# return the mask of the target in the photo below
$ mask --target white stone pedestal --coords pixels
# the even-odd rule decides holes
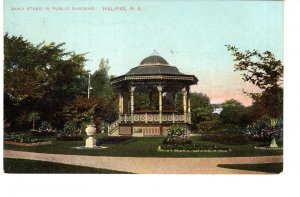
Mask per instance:
[[[86,140],[86,145],[84,146],[88,148],[92,148],[96,145],[96,141],[94,137],[93,136],[89,136]]]
[[[86,143],[85,147],[90,148],[92,148],[96,146],[96,141],[94,137],[96,130],[96,128],[92,125],[88,125],[86,129],[86,134],[87,132],[88,138],[86,139]]]

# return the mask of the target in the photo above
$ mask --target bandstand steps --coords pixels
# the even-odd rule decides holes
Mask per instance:
[[[119,122],[118,124],[119,120],[117,120],[110,125],[109,126],[109,130],[108,128],[109,132],[108,134],[111,136],[119,136]]]

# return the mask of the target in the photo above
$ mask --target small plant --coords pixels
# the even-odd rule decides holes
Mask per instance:
[[[270,120],[270,127],[272,128],[276,128],[277,124],[278,124],[278,120],[273,118],[271,119]]]
[[[42,132],[49,132],[51,129],[51,124],[50,123],[46,121],[42,121],[40,128],[39,126],[39,131]]]
[[[56,138],[57,141],[79,141],[83,140],[80,130],[77,126],[76,122],[74,121],[69,121],[65,123],[64,127],[64,131],[58,134]]]
[[[169,126],[168,135],[163,141],[163,144],[192,144],[192,141],[188,135],[185,135],[185,131],[184,131],[183,127],[182,127],[178,125],[174,125],[170,127]]]
[[[173,137],[183,135],[185,134],[185,132],[182,126],[177,125],[173,125],[169,127],[168,132],[168,136]]]
[[[40,114],[38,112],[34,111],[30,112],[32,113],[29,113],[28,117],[28,121],[30,121],[31,122],[32,120],[32,130],[35,130],[35,126],[36,120],[39,120],[40,118]]]
[[[64,128],[64,132],[67,133],[72,133],[77,131],[77,126],[75,122],[73,121],[69,121],[65,123]]]
[[[192,144],[192,141],[189,136],[185,135],[179,135],[181,136],[176,136],[172,137],[170,136],[166,138],[163,140],[163,144],[181,144],[179,145],[188,144]]]

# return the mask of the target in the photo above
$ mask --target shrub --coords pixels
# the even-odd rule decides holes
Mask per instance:
[[[51,128],[51,124],[48,122],[47,121],[43,121],[41,124],[41,125],[38,130],[31,130],[31,134],[34,136],[50,136],[54,135],[56,131]]]
[[[185,134],[185,132],[182,126],[177,125],[173,125],[169,127],[168,132],[168,136],[172,136],[171,137],[183,135]]]
[[[69,121],[65,123],[64,128],[64,132],[67,133],[72,133],[77,131],[78,129],[75,121]]]
[[[252,139],[257,140],[270,140],[274,138],[282,138],[283,136],[283,124],[282,119],[276,119],[265,117],[263,117],[263,118],[259,120],[252,124],[248,125],[246,129],[245,128],[244,133],[252,138]]]
[[[50,123],[46,121],[42,121],[40,128],[39,126],[39,131],[42,132],[47,132],[53,129],[51,129],[51,124]]]
[[[192,141],[189,136],[185,135],[185,131],[184,131],[183,127],[182,127],[178,125],[172,125],[170,128],[169,126],[168,135],[163,141],[163,144],[191,144],[192,142]]]
[[[219,120],[215,119],[207,121],[205,121],[201,122],[197,124],[197,128],[199,131],[207,133],[210,132],[218,130],[221,128],[222,124]]]
[[[192,141],[189,136],[185,135],[181,135],[179,136],[169,136],[163,140],[163,144],[181,144],[179,145],[188,144],[192,144]]]

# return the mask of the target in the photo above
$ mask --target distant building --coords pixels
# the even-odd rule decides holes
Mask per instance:
[[[221,105],[222,104],[213,104],[214,109],[212,113],[215,114],[220,114],[221,113],[223,109]]]

